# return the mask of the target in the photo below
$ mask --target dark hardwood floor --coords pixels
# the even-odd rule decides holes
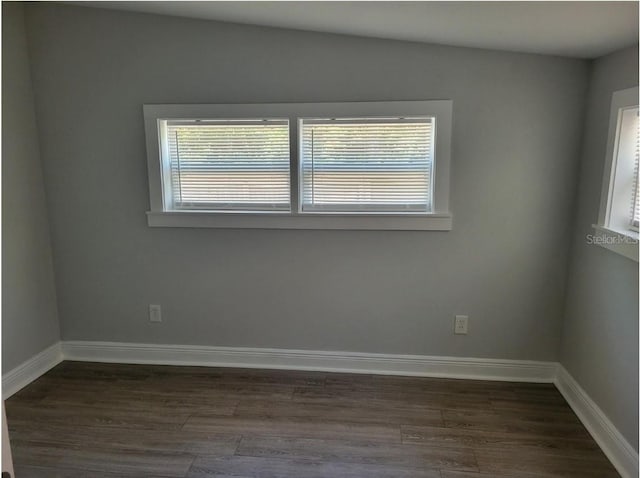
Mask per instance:
[[[615,477],[619,476],[553,385],[304,372],[64,362],[5,402],[17,478],[211,477],[228,478],[448,478]]]

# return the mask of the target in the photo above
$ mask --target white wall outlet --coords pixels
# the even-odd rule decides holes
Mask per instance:
[[[161,306],[156,304],[150,304],[149,307],[149,321],[152,322],[162,322],[161,310]]]
[[[454,323],[454,334],[459,334],[466,335],[468,332],[468,316],[464,315],[456,315]]]

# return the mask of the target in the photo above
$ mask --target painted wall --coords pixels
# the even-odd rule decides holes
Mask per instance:
[[[34,110],[34,104],[29,65],[23,7],[18,3],[2,3],[3,45],[2,65],[3,69],[2,88],[2,327],[2,368],[3,374],[60,340],[50,236]]]
[[[35,95],[51,221],[63,339],[262,347],[555,360],[559,351],[573,198],[588,72],[586,61],[255,27],[43,3],[28,5],[28,25]],[[294,102],[441,99],[454,100],[452,207],[455,230],[446,232],[228,230],[148,228],[145,213],[149,207],[142,105],[148,103]],[[453,314],[470,314],[470,335],[453,336]],[[148,303],[163,305],[163,324],[148,323]]]
[[[561,362],[633,446],[638,450],[638,263],[598,246],[587,244],[586,235],[594,233],[591,225],[597,223],[605,157],[612,92],[638,85],[638,48],[631,48],[596,60],[593,64],[590,84],[577,198],[562,347]]]

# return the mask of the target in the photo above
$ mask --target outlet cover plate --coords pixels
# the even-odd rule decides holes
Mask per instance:
[[[150,304],[149,307],[149,321],[152,322],[162,322],[161,310],[161,306],[156,304]]]
[[[468,316],[464,315],[456,315],[454,323],[454,334],[459,335],[466,335],[468,332]]]

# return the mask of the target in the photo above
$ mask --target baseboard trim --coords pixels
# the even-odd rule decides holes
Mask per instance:
[[[377,354],[345,352],[223,347],[166,345],[103,342],[68,341],[63,343],[63,353],[67,360],[147,364],[261,368],[394,375],[457,378],[466,379],[514,381],[551,383],[555,376],[556,363],[547,362],[410,355]]]
[[[556,377],[554,383],[583,424],[623,478],[637,478],[639,474],[639,467],[638,454],[603,412],[562,365],[558,365]]]
[[[2,391],[3,399],[7,399],[14,394],[34,381],[49,370],[57,365],[64,359],[62,351],[62,346],[61,342],[57,342],[13,369],[2,376]]]

